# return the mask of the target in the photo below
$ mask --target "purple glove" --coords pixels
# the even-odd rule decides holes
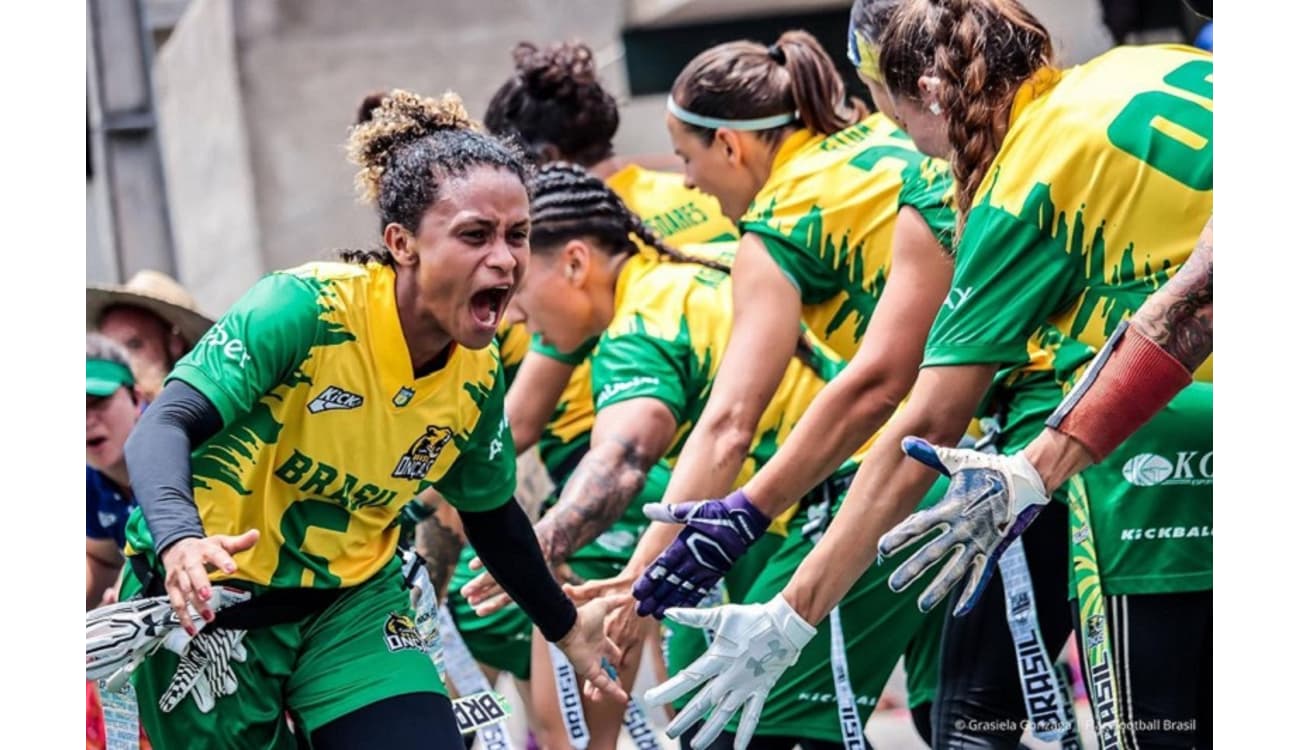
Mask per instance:
[[[669,607],[694,607],[712,590],[735,563],[760,537],[770,524],[770,519],[754,507],[742,490],[736,490],[723,499],[673,504],[654,503],[644,506],[644,513],[651,520],[685,525],[670,547],[662,553],[634,585],[633,594],[638,601],[637,613],[642,616],[653,615],[661,620]]]

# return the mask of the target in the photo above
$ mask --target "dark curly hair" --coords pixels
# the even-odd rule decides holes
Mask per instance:
[[[451,92],[436,100],[396,88],[375,101],[377,94],[368,95],[360,107],[357,124],[351,129],[347,146],[350,159],[360,168],[355,181],[363,200],[378,206],[381,228],[395,222],[412,232],[418,232],[421,218],[438,197],[440,183],[447,178],[463,176],[473,168],[486,165],[510,170],[527,189],[532,170],[525,156],[516,146],[482,132],[465,110],[459,97]],[[396,264],[387,248],[368,251],[343,250],[342,257],[349,262],[377,262],[392,266]]]
[[[619,115],[615,98],[597,81],[594,56],[588,45],[573,41],[553,44],[543,48],[528,42],[520,42],[513,51],[515,74],[491,97],[484,120],[486,126],[493,135],[515,138],[534,160],[547,161],[545,150],[549,145],[556,153],[551,157],[589,167],[613,155],[612,139],[619,126]]]

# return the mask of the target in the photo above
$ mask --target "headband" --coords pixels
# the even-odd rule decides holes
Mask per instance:
[[[749,131],[765,130],[798,121],[798,112],[783,113],[766,117],[747,119],[727,119],[717,118],[696,114],[684,109],[678,105],[670,94],[667,100],[667,109],[675,117],[685,123],[699,127],[709,129],[729,128],[734,130]]]

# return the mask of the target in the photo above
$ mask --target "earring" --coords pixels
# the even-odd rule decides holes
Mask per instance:
[[[935,101],[929,105],[929,109],[934,115],[938,115],[942,114],[942,109],[938,103]]]

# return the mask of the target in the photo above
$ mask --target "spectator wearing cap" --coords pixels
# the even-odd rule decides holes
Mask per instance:
[[[87,610],[98,606],[115,582],[123,563],[122,549],[125,543],[125,528],[128,515],[134,507],[124,454],[124,444],[138,418],[140,398],[125,349],[101,334],[89,333],[87,337],[86,422],[87,491],[86,505]]]
[[[87,287],[87,328],[101,333],[125,347],[140,381],[139,390],[148,399],[159,393],[163,380],[181,356],[190,350],[213,324],[213,320],[200,311],[191,295],[175,280],[160,272],[145,269],[137,273],[125,285],[92,285]]]

